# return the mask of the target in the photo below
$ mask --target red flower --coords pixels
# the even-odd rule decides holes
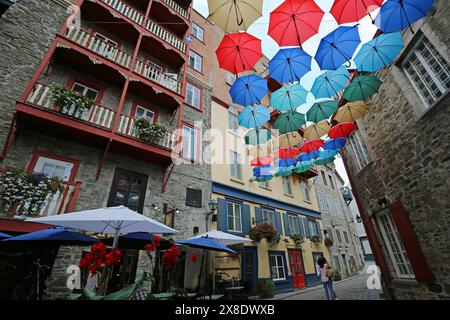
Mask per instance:
[[[156,249],[154,245],[152,244],[148,244],[143,248],[147,251],[150,252],[154,252]]]
[[[196,262],[198,257],[197,254],[193,253],[190,258],[191,258],[191,261],[195,263]]]
[[[172,247],[164,252],[163,257],[164,269],[166,270],[170,269],[174,267],[177,261],[177,256],[178,258],[181,254],[180,250],[175,246]]]
[[[161,242],[160,244],[161,238],[159,236],[155,236],[155,234],[152,238],[152,243],[153,243],[156,248],[157,246],[157,248],[161,246]]]

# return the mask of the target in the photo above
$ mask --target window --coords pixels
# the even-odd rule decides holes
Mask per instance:
[[[310,219],[306,220],[306,227],[308,228],[310,236],[316,236],[320,237],[321,236],[318,232],[317,228],[316,227],[316,222],[313,220],[308,220]]]
[[[162,73],[166,70],[161,65],[148,59],[146,61],[147,66],[160,72]]]
[[[284,280],[286,279],[284,262],[284,256],[281,254],[270,254],[270,260],[271,276],[272,280],[276,281],[279,280]]]
[[[79,93],[86,97],[91,99],[94,101],[96,101],[99,95],[99,91],[93,88],[83,84],[76,81],[74,82],[73,82],[71,90],[75,92]]]
[[[342,243],[342,238],[341,234],[339,230],[336,230],[336,234],[338,241],[338,242]]]
[[[198,208],[202,208],[202,190],[193,189],[189,188],[186,188],[186,206],[194,207]]]
[[[323,173],[325,172],[321,170],[321,175],[323,184],[326,186],[327,186],[327,182],[325,173]]]
[[[242,232],[242,216],[241,205],[236,203],[229,202],[227,205],[228,230],[231,231],[238,232]]]
[[[228,125],[229,129],[234,131],[238,130],[239,126],[238,117],[238,113],[236,109],[230,106],[228,109]]]
[[[403,68],[407,76],[412,83],[415,89],[427,107],[433,106],[438,100],[442,96],[447,93],[450,86],[450,65],[425,36],[422,36],[419,40],[417,44],[412,50],[403,63]]]
[[[330,183],[330,187],[331,186],[334,191],[335,189],[335,187],[332,176],[330,175],[328,175]]]
[[[327,196],[326,198],[329,211],[330,214],[336,215],[336,211],[334,199],[330,196]]]
[[[327,207],[326,199],[325,195],[321,192],[317,192],[320,212],[325,213],[327,213],[328,212]]]
[[[346,243],[349,243],[349,239],[348,234],[346,231],[343,231],[344,238]]]
[[[232,73],[227,71],[226,74],[226,83],[231,86],[233,85],[236,79],[236,75]]]
[[[262,181],[264,182],[259,182],[259,185],[261,188],[270,189],[270,181]]]
[[[192,23],[192,35],[196,38],[203,42],[204,40],[204,29],[202,28],[198,25],[196,23]]]
[[[242,180],[242,163],[240,154],[236,153],[238,152],[230,151],[230,167],[231,177],[234,178],[241,180]]]
[[[186,88],[186,103],[195,108],[196,109],[201,110],[201,96],[202,90],[199,88],[195,86],[190,83],[187,83]]]
[[[42,173],[49,177],[57,177],[61,180],[66,181],[66,182],[70,180],[72,176],[72,171],[74,168],[74,163],[66,161],[38,155],[32,171],[38,173]]]
[[[311,201],[309,187],[308,188],[308,183],[306,181],[302,180],[301,183],[303,194],[303,198],[305,202],[309,202]]]
[[[275,229],[276,224],[275,223],[275,214],[273,211],[265,209],[262,209],[262,215],[263,219],[262,223],[265,223],[273,225]]]
[[[201,72],[202,70],[202,57],[193,51],[191,50],[189,53],[189,66],[195,70]]]
[[[298,217],[290,215],[288,217],[289,221],[289,225],[290,233],[293,234],[300,234],[299,228],[297,222]]]
[[[334,240],[334,236],[331,228],[327,228],[328,233],[329,237],[333,242]]]
[[[386,211],[379,213],[376,219],[380,230],[391,261],[394,267],[395,272],[398,278],[414,278],[414,273],[411,266],[410,262],[406,254],[406,251],[401,240],[397,229],[389,212]]]
[[[113,60],[117,52],[118,44],[118,43],[109,38],[102,34],[97,32],[93,34],[94,38],[99,40],[101,41],[94,41],[93,39],[91,45],[90,43],[90,48],[95,52],[105,57]]]
[[[116,169],[112,184],[107,206],[112,207],[123,205],[135,211],[142,213],[143,209],[147,184],[148,176],[120,169]]]
[[[155,112],[151,110],[146,108],[139,105],[136,105],[136,108],[134,116],[136,119],[143,118],[147,119],[149,122],[150,123],[155,123],[157,122],[157,118]]]
[[[7,10],[8,8],[14,4],[15,4],[16,0],[1,0],[0,3],[0,18]]]
[[[283,182],[283,186],[284,194],[287,195],[292,195],[292,186],[291,182],[290,177],[282,177]]]
[[[197,131],[195,128],[185,125],[183,127],[183,147],[182,154],[183,152],[183,157],[192,161],[196,161],[198,160],[199,152],[199,136]]]
[[[362,169],[368,165],[371,160],[369,154],[362,138],[358,130],[356,130],[349,138],[351,147],[355,155],[360,168],[361,169]]]

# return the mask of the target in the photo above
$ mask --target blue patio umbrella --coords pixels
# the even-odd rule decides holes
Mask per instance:
[[[298,84],[293,85],[286,85],[272,93],[271,98],[271,105],[280,111],[296,111],[297,107],[298,107],[306,103],[307,95],[308,95],[308,91]]]
[[[218,241],[212,238],[208,237],[203,237],[199,238],[192,238],[185,240],[175,242],[178,244],[184,245],[196,248],[215,251],[232,253],[236,254],[237,252],[227,247]]]
[[[51,228],[29,233],[22,235],[9,238],[2,240],[2,242],[8,242],[31,241],[51,241],[58,242],[93,243],[100,242],[100,240],[83,234],[75,231],[71,231],[65,228],[53,227],[55,228]]]
[[[276,80],[281,83],[291,82],[298,81],[307,73],[311,70],[311,63],[312,59],[310,55],[309,55],[300,48],[288,48],[286,49],[280,49],[276,55],[269,61],[269,65],[270,77]]]
[[[389,33],[399,31],[404,29],[427,15],[431,9],[435,1],[433,0],[387,0],[381,7],[378,15],[375,20],[375,24],[385,33]]]
[[[315,150],[309,153],[301,153],[298,158],[301,161],[299,162],[311,161],[315,161],[319,155],[321,151]]]
[[[309,170],[313,167],[313,162],[311,161],[301,161],[303,162],[298,162],[295,167],[293,171],[297,173],[301,173],[305,172]]]
[[[295,166],[297,164],[298,160],[294,158],[290,158],[286,159],[276,159],[275,164],[276,167],[279,168],[287,168]]]
[[[356,56],[354,61],[359,71],[368,72],[374,72],[393,62],[404,46],[401,33],[392,33],[388,34],[382,34],[379,36],[364,44]]]
[[[229,92],[234,103],[246,106],[259,103],[262,99],[267,94],[268,90],[267,80],[256,75],[252,74],[238,78],[235,81]]]
[[[338,150],[342,149],[345,145],[347,141],[347,139],[345,138],[339,138],[335,139],[332,139],[325,141],[325,144],[323,148],[326,150]]]
[[[238,121],[241,126],[248,128],[260,127],[268,121],[270,120],[270,113],[269,109],[262,105],[257,105],[255,106],[248,106],[242,110],[238,116]]]
[[[272,165],[269,165],[265,166],[257,167],[253,168],[253,175],[256,177],[272,176],[274,171]]]
[[[311,92],[315,97],[316,99],[325,98],[330,98],[336,95],[343,89],[350,78],[349,72],[345,66],[342,66],[336,70],[332,70],[324,72],[316,78],[312,88]]]
[[[334,150],[323,150],[325,151],[321,151],[318,157],[315,162],[316,164],[321,165],[325,165],[334,161],[336,154],[337,156],[338,151]]]
[[[316,52],[315,59],[323,71],[324,70],[336,70],[346,62],[351,60],[355,51],[361,42],[358,30],[358,25],[350,27],[348,26],[343,26],[339,27],[322,39]]]
[[[5,239],[13,237],[12,236],[2,232],[0,232],[0,239]]]

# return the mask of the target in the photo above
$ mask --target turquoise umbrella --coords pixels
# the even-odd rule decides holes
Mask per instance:
[[[307,115],[307,121],[309,121],[317,123],[323,120],[328,119],[336,112],[338,108],[339,102],[338,100],[327,100],[329,101],[316,102],[308,111],[306,115]]]
[[[293,85],[288,85],[283,87],[272,93],[271,98],[271,105],[280,111],[296,111],[297,107],[298,107],[306,103],[307,95],[308,95],[308,91],[298,84]]]
[[[289,176],[292,175],[293,171],[295,167],[293,166],[289,167],[280,167],[276,168],[275,175],[275,177]]]
[[[258,105],[254,106],[247,106],[238,116],[238,121],[241,126],[248,128],[260,127],[268,121],[270,120],[270,113],[269,109],[262,105]]]
[[[270,130],[262,128],[251,128],[246,134],[244,138],[246,145],[257,145],[266,143],[267,141],[271,139],[272,135]]]
[[[364,44],[356,56],[354,60],[358,70],[362,72],[374,72],[393,62],[404,46],[401,33],[397,32],[398,33],[383,34]]]
[[[378,92],[381,85],[382,81],[375,76],[358,76],[352,80],[346,88],[342,97],[346,100],[350,102],[356,101],[365,100],[373,95]]]
[[[298,162],[295,167],[293,171],[296,173],[301,173],[305,172],[309,170],[313,167],[313,162],[311,161],[304,161],[302,162]]]
[[[273,124],[275,128],[279,130],[280,134],[284,134],[290,132],[295,132],[299,130],[301,126],[302,126],[306,123],[305,116],[304,114],[293,111],[289,111],[279,115]]]
[[[333,70],[324,72],[319,76],[316,79],[310,92],[315,96],[316,99],[323,98],[330,98],[338,94],[346,85],[350,78],[349,72],[345,66],[341,66],[341,67],[334,71]]]
[[[315,162],[318,165],[325,165],[333,162],[338,152],[339,151],[333,150],[326,150],[320,152],[318,157]]]

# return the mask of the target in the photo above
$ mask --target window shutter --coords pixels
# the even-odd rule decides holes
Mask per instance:
[[[306,237],[305,230],[303,222],[304,219],[302,217],[298,217],[297,220],[297,221],[299,228],[300,233],[302,237]]]
[[[248,205],[243,204],[241,207],[242,209],[242,232],[243,236],[248,235],[251,227],[251,221],[250,206]]]
[[[417,238],[408,216],[401,202],[397,201],[389,206],[389,210],[394,220],[412,267],[417,281],[422,282],[429,282],[433,280],[432,274],[425,257],[421,249],[420,244]]]
[[[311,238],[311,235],[309,225],[309,220],[305,218],[303,218],[305,227],[305,230],[306,238]]]
[[[199,190],[187,188],[186,191],[186,206],[194,207],[198,208],[202,208],[202,190]]]
[[[321,228],[319,220],[316,220],[315,223],[316,228],[317,232],[317,234],[319,237],[323,237],[322,236]]]
[[[259,225],[263,223],[262,221],[263,219],[262,213],[262,209],[259,207],[255,207],[255,215],[256,225]]]
[[[223,199],[218,199],[217,202],[218,202],[217,209],[217,230],[225,232],[227,232],[226,221],[227,217],[226,206],[226,201]]]
[[[286,212],[286,214],[283,214],[284,228],[285,234],[286,236],[290,236],[291,234],[289,223],[289,216]]]
[[[277,232],[281,234],[283,234],[281,219],[281,215],[280,212],[275,211],[274,213],[275,215],[275,227]]]

